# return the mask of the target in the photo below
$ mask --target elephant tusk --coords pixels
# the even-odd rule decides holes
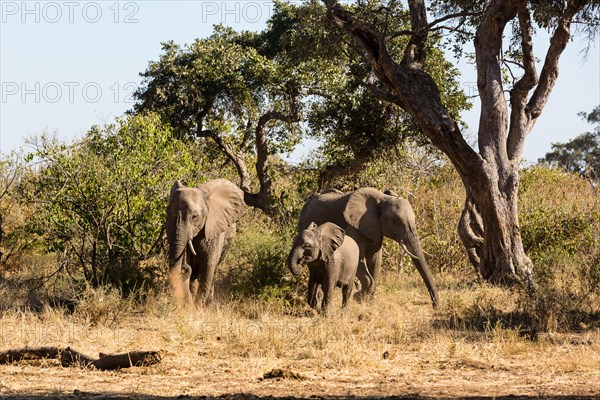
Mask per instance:
[[[198,254],[196,253],[192,243],[192,240],[189,240],[188,242],[189,248],[192,254],[195,256]]]
[[[404,249],[408,254],[411,258],[416,259],[420,258],[416,256],[410,252],[407,248],[405,244],[401,243],[401,244]]]

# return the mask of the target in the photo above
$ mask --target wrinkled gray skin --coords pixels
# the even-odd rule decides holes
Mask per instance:
[[[419,240],[416,229],[414,212],[408,200],[400,198],[392,192],[383,193],[375,188],[363,188],[347,194],[335,189],[328,189],[318,195],[314,196],[304,205],[299,219],[298,232],[304,231],[313,221],[318,225],[327,222],[331,222],[343,228],[348,236],[352,237],[359,246],[361,262],[359,266],[357,275],[361,283],[361,291],[357,295],[358,300],[373,295],[380,276],[382,256],[382,244],[384,236],[390,238],[404,246],[421,276],[429,292],[434,307],[438,306],[439,300],[436,285],[425,259]]]
[[[323,292],[323,301],[322,310],[325,315],[329,315],[331,311],[331,302],[335,286],[342,287],[342,308],[345,308],[354,288],[354,280],[359,262],[359,247],[351,237],[345,235],[344,230],[335,224],[328,222],[318,226],[313,222],[295,238],[293,246],[288,257],[288,266],[293,275],[299,275],[301,271],[300,265],[304,264],[308,266],[309,270],[308,294],[307,299],[310,306],[315,309],[319,308],[317,293],[320,287]]]
[[[242,190],[226,179],[217,179],[205,183],[197,188],[185,187],[180,181],[176,181],[171,190],[170,200],[167,210],[166,228],[169,247],[169,279],[175,298],[186,305],[202,307],[212,300],[214,291],[213,283],[215,271],[225,248],[235,234],[236,227],[235,223],[245,210]]]

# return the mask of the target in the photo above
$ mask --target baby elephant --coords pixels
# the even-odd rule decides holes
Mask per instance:
[[[317,291],[321,285],[323,293],[323,311],[325,315],[329,314],[333,292],[336,286],[341,286],[343,297],[342,307],[345,308],[354,288],[354,280],[359,262],[359,249],[357,243],[350,237],[345,235],[344,230],[335,224],[328,222],[318,226],[313,222],[295,238],[293,247],[288,257],[288,266],[293,275],[298,275],[302,272],[298,264],[307,264],[310,272],[308,286],[308,303],[313,308],[318,308]]]

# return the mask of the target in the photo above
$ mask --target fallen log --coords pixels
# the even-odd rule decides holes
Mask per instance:
[[[6,364],[24,360],[49,359],[55,358],[60,360],[61,366],[66,367],[76,366],[79,367],[93,367],[100,370],[113,370],[132,367],[133,366],[148,366],[156,364],[161,361],[161,354],[157,351],[135,351],[119,354],[106,354],[100,353],[99,358],[95,359],[70,348],[46,347],[27,347],[20,349],[11,349],[6,351],[0,352],[0,364]]]
[[[27,347],[20,349],[13,349],[1,352],[0,353],[0,364],[6,364],[18,361],[25,360],[29,360],[51,358],[58,358],[60,355],[61,349],[54,347],[36,347],[34,348]]]

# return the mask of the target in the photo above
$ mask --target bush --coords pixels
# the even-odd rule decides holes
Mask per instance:
[[[20,200],[15,190],[22,180],[27,171],[26,165],[20,153],[11,153],[0,158],[0,277],[6,272],[17,270],[21,264],[21,259],[27,250],[31,242],[31,238],[26,229],[26,222],[31,212],[31,207]]]
[[[286,262],[293,238],[293,234],[269,225],[264,217],[250,215],[245,218],[244,229],[240,230],[227,254],[223,263],[225,272],[223,283],[237,296],[247,296],[273,300],[285,298],[286,294],[293,286],[292,277],[287,267]]]
[[[81,141],[68,145],[44,136],[29,141],[36,151],[27,158],[38,165],[39,171],[32,175],[21,184],[22,197],[36,209],[29,223],[41,239],[40,244],[47,251],[58,255],[62,267],[77,278],[82,278],[94,287],[110,284],[127,294],[134,288],[152,283],[164,268],[161,259],[157,259],[163,248],[164,212],[170,187],[174,181],[192,174],[194,164],[186,147],[174,138],[170,128],[162,124],[158,115],[140,115],[117,120],[116,124],[92,128]]]
[[[600,197],[598,191],[586,180],[575,174],[540,166],[534,166],[523,171],[520,196],[522,236],[525,249],[533,261],[538,287],[537,293],[521,292],[520,308],[532,316],[538,330],[554,330],[577,329],[600,321]]]

